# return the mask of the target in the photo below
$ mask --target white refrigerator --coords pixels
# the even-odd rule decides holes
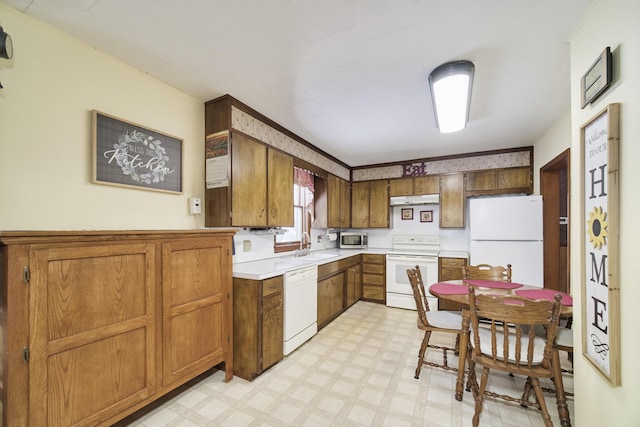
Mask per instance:
[[[512,281],[532,286],[543,287],[543,239],[542,196],[535,195],[531,196],[512,196],[481,198],[470,198],[469,203],[470,243],[470,264],[474,265],[481,264],[500,265],[505,266],[510,263],[512,267]]]

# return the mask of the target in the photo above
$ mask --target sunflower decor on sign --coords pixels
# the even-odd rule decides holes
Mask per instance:
[[[587,232],[589,235],[589,241],[593,246],[594,249],[600,249],[604,246],[606,246],[606,238],[608,235],[608,223],[606,220],[606,212],[603,212],[602,206],[596,206],[589,214],[589,219],[587,222]]]

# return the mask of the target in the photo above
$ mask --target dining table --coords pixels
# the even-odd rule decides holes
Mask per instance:
[[[462,279],[445,281],[432,284],[429,288],[429,292],[434,296],[445,301],[461,306],[462,322],[462,333],[460,337],[459,350],[458,372],[456,382],[455,398],[459,401],[463,399],[465,371],[470,332],[469,330],[470,318],[469,286],[473,286],[476,294],[487,293],[495,295],[517,295],[521,297],[533,299],[547,299],[552,300],[556,294],[562,295],[560,318],[573,318],[573,301],[571,296],[562,292],[518,283],[487,280],[479,280]],[[559,417],[563,427],[570,427],[570,420],[562,378],[559,353],[555,348],[552,354],[552,362],[554,374],[559,380],[556,387],[556,394]]]

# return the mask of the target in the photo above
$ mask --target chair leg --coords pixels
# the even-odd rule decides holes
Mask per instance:
[[[528,377],[525,384],[523,393],[521,399],[521,406],[525,408],[529,406],[525,403],[529,401],[529,398],[532,387],[531,381],[531,377]]]
[[[560,365],[559,354],[558,350],[554,349],[552,353],[552,363],[554,374],[553,379],[556,391],[556,395],[558,412],[562,427],[571,427],[570,416],[567,405]]]
[[[420,372],[424,362],[424,359],[431,333],[431,331],[426,331],[419,352],[418,359],[418,364],[416,369],[414,378],[419,379]]]
[[[542,412],[544,423],[546,427],[552,427],[553,425],[552,421],[547,408],[542,389],[539,382],[539,378],[530,378],[533,388],[535,392],[538,403]]]
[[[489,368],[483,366],[483,369],[480,386],[477,392],[474,396],[475,402],[475,410],[472,422],[473,427],[477,427],[479,424],[479,419],[483,404],[484,394],[486,388],[489,372]]]

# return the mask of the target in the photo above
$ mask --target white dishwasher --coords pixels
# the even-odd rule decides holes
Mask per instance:
[[[284,337],[283,350],[285,356],[289,354],[317,333],[317,265],[314,264],[298,269],[287,272],[284,276]]]

